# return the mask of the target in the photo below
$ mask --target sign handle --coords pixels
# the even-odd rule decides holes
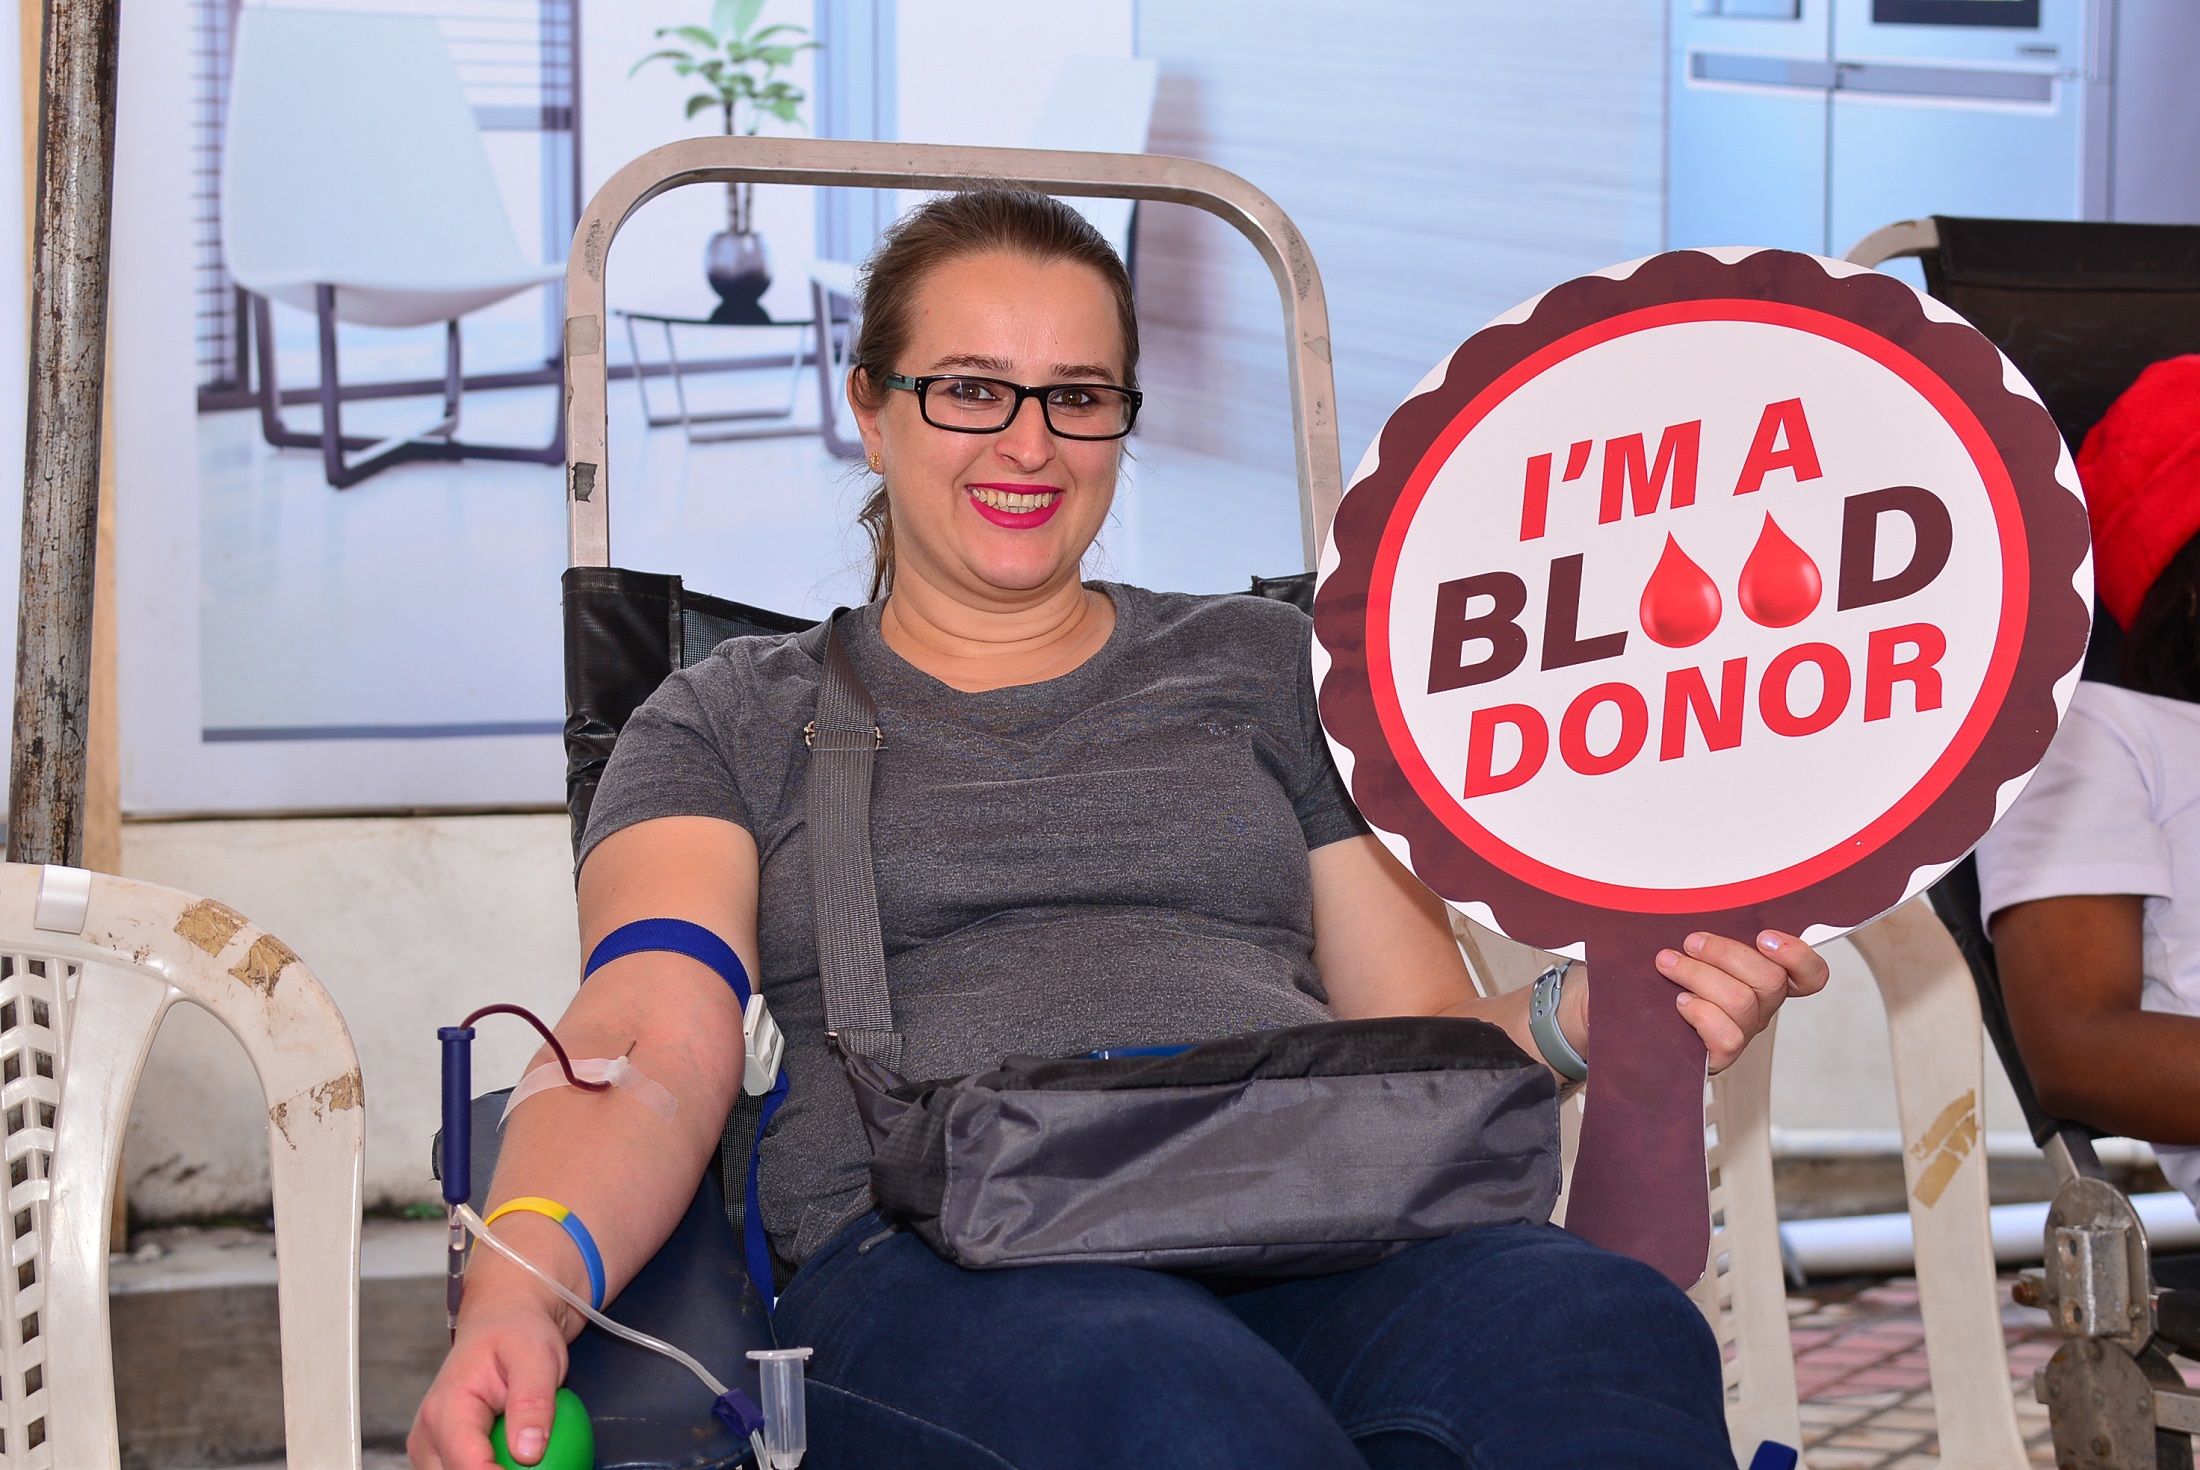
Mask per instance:
[[[1591,991],[1590,1080],[1567,1213],[1567,1229],[1594,1243],[1645,1262],[1687,1290],[1706,1270],[1710,1230],[1704,1132],[1705,1047],[1676,1007],[1677,988],[1656,970],[1654,931],[1636,930],[1588,950]]]

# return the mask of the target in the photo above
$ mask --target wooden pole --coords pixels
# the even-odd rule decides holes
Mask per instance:
[[[100,469],[100,505],[96,563],[83,855],[82,867],[120,875],[119,728],[116,645],[114,386],[111,376],[105,381]],[[39,181],[39,113],[44,0],[17,0],[22,203],[26,274],[23,280],[26,324],[30,318],[30,264],[35,254],[37,189]]]
[[[9,794],[8,859],[78,865],[83,859],[86,761],[98,528],[119,0],[48,0],[45,19],[39,119],[39,178],[32,266],[31,352],[16,686]]]
[[[98,871],[120,874],[119,751],[115,645],[115,499],[113,381],[109,376],[104,388],[98,539],[96,561],[83,853],[82,866]],[[31,291],[29,264],[35,254],[41,60],[45,0],[17,0],[22,202],[26,273],[23,282],[28,323]],[[119,1161],[109,1224],[110,1251],[128,1250],[127,1159]]]

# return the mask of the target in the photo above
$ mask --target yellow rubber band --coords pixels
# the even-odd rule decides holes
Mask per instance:
[[[503,1204],[489,1214],[484,1221],[485,1225],[493,1224],[504,1215],[517,1212],[537,1213],[561,1223],[572,1213],[568,1208],[554,1201],[540,1197],[518,1197]]]

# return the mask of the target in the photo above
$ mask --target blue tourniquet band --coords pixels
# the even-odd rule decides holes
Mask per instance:
[[[736,952],[721,937],[699,924],[675,917],[636,920],[618,928],[601,940],[588,957],[583,980],[614,960],[640,952],[674,952],[696,960],[714,970],[731,987],[744,1011],[751,995],[750,979]],[[788,1094],[789,1080],[783,1068],[770,1091],[764,1095],[757,1125],[757,1145],[752,1145],[744,1189],[744,1262],[752,1283],[768,1309],[775,1301],[775,1277],[759,1204],[759,1145],[764,1134]]]
[[[736,952],[724,939],[698,923],[678,918],[652,918],[633,921],[609,933],[591,952],[584,971],[584,980],[609,962],[640,952],[673,952],[692,958],[712,969],[731,987],[745,1008],[751,992],[750,979]]]
[[[744,1189],[744,1262],[752,1282],[769,1311],[776,1304],[776,1283],[768,1240],[763,1226],[759,1198],[759,1169],[761,1141],[774,1116],[788,1096],[789,1079],[783,1068],[770,1091],[764,1095],[758,1121],[755,1145],[751,1148]]]

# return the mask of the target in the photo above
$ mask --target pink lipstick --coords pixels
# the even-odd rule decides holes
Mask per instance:
[[[1022,530],[1035,529],[1051,519],[1062,503],[1064,492],[1053,486],[1000,482],[988,482],[967,485],[970,505],[993,525]]]

